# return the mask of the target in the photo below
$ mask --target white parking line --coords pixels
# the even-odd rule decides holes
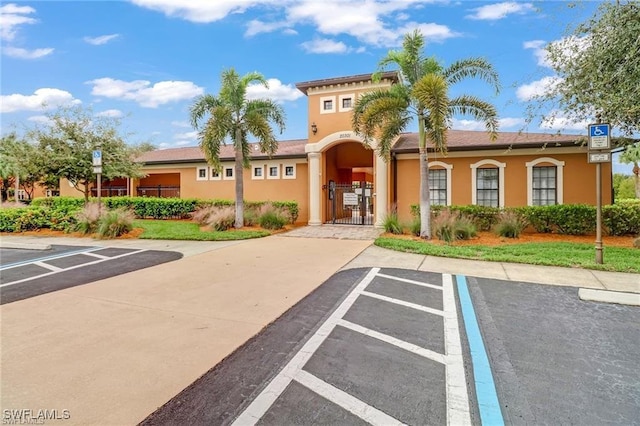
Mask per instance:
[[[304,370],[300,370],[295,377],[294,380],[328,400],[336,404],[369,423],[373,425],[385,426],[390,425],[402,425],[403,423],[381,411],[367,404],[347,393],[325,382]]]
[[[419,286],[424,287],[430,288],[438,290],[442,290],[442,287],[437,285],[427,283],[413,280],[399,277],[397,277],[380,273],[382,274],[378,274],[379,277],[385,278],[393,280],[411,284]]]
[[[302,348],[289,362],[283,369],[236,419],[232,425],[240,426],[251,425],[255,425],[276,400],[315,352],[356,300],[360,292],[369,285],[379,271],[379,268],[372,268],[369,272],[350,294],[348,295],[342,303],[321,326],[316,332],[305,344]]]
[[[33,262],[33,264],[48,270],[52,271],[57,272],[62,270],[62,268],[57,267],[53,265],[48,264],[40,261],[36,262]]]
[[[46,273],[33,276],[22,279],[7,283],[1,284],[0,287],[1,288],[44,277],[48,276],[62,272],[76,269],[91,265],[98,264],[109,260],[116,259],[128,256],[146,251],[147,250],[141,249],[115,256],[104,259],[100,259],[93,261],[81,264],[58,270],[53,271]],[[83,253],[75,253],[78,254],[85,254]]]
[[[443,311],[417,304],[398,299],[393,298],[366,291],[362,291],[361,294],[366,296],[384,301],[395,304],[411,308],[417,310],[437,315],[442,316],[444,315]]]
[[[302,369],[328,336],[338,325],[388,343],[445,365],[446,372],[446,405],[448,425],[471,425],[467,385],[462,355],[462,347],[458,327],[456,303],[451,275],[443,274],[443,286],[439,287],[429,284],[378,273],[380,268],[372,268],[362,280],[287,364],[235,420],[232,425],[236,426],[255,425],[264,415],[292,381],[294,380],[320,395],[372,424],[401,424],[400,421],[310,374]],[[444,317],[444,329],[446,354],[440,354],[385,334],[361,326],[342,319],[360,295],[365,295],[431,313],[436,312]],[[443,300],[444,312],[365,291],[376,276],[443,290]]]
[[[447,425],[470,425],[471,423],[467,383],[465,374],[460,336],[458,324],[457,308],[453,285],[453,280],[451,274],[442,274],[443,284],[444,330],[445,337],[446,359],[446,390],[447,412]]]
[[[61,253],[43,257],[21,261],[9,264],[4,265],[0,265],[0,271],[2,271],[34,263],[35,262],[40,262],[72,256],[78,254],[89,254],[90,252],[104,249],[104,247],[88,247],[90,248],[85,248]]]
[[[435,361],[441,364],[446,364],[445,355],[429,350],[419,346],[376,331],[350,322],[345,320],[340,320],[337,324],[341,326],[365,335],[385,342],[428,359]]]

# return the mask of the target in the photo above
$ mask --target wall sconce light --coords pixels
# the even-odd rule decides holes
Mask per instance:
[[[311,129],[313,134],[315,135],[316,134],[318,130],[317,126],[314,121],[311,125]]]

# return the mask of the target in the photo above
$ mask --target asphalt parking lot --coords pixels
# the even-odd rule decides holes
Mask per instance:
[[[39,250],[28,249],[0,248],[0,304],[9,303],[51,292],[92,282],[144,268],[179,259],[183,254],[176,252],[113,247],[53,245],[46,249]]]

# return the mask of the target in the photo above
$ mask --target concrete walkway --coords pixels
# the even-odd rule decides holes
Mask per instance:
[[[133,424],[140,421],[203,374],[339,270],[364,266],[391,267],[444,272],[502,279],[625,291],[640,299],[640,275],[459,260],[400,253],[372,246],[371,228],[349,230],[352,239],[327,238],[333,227],[320,227],[316,229],[302,228],[291,233],[253,240],[220,243],[200,242],[132,240],[101,241],[85,239],[18,237],[1,237],[4,248],[17,243],[96,245],[147,248],[181,251],[186,255],[181,260],[0,306],[0,321],[2,335],[0,409],[48,409],[69,410],[71,418],[63,424]],[[312,238],[313,231],[323,234]]]

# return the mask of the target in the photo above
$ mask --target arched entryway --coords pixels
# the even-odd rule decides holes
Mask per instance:
[[[338,183],[345,183],[347,192],[355,195],[347,195],[347,206],[353,206],[355,202],[360,206],[364,203],[364,207],[359,207],[357,211],[351,208],[351,216],[361,217],[363,213],[366,219],[365,223],[381,227],[388,207],[389,197],[388,165],[374,150],[364,146],[362,138],[358,135],[351,131],[339,131],[326,136],[316,143],[307,144],[305,149],[308,154],[309,168],[309,225],[319,225],[333,222],[332,212],[329,201],[336,202],[336,212],[341,205],[343,211],[335,217],[346,214],[344,197],[332,200],[329,199],[331,182]],[[375,141],[371,144],[375,147]]]
[[[323,185],[325,197],[324,202],[324,223],[352,225],[374,225],[374,152],[358,141],[345,141],[330,147],[324,153],[324,180]]]

